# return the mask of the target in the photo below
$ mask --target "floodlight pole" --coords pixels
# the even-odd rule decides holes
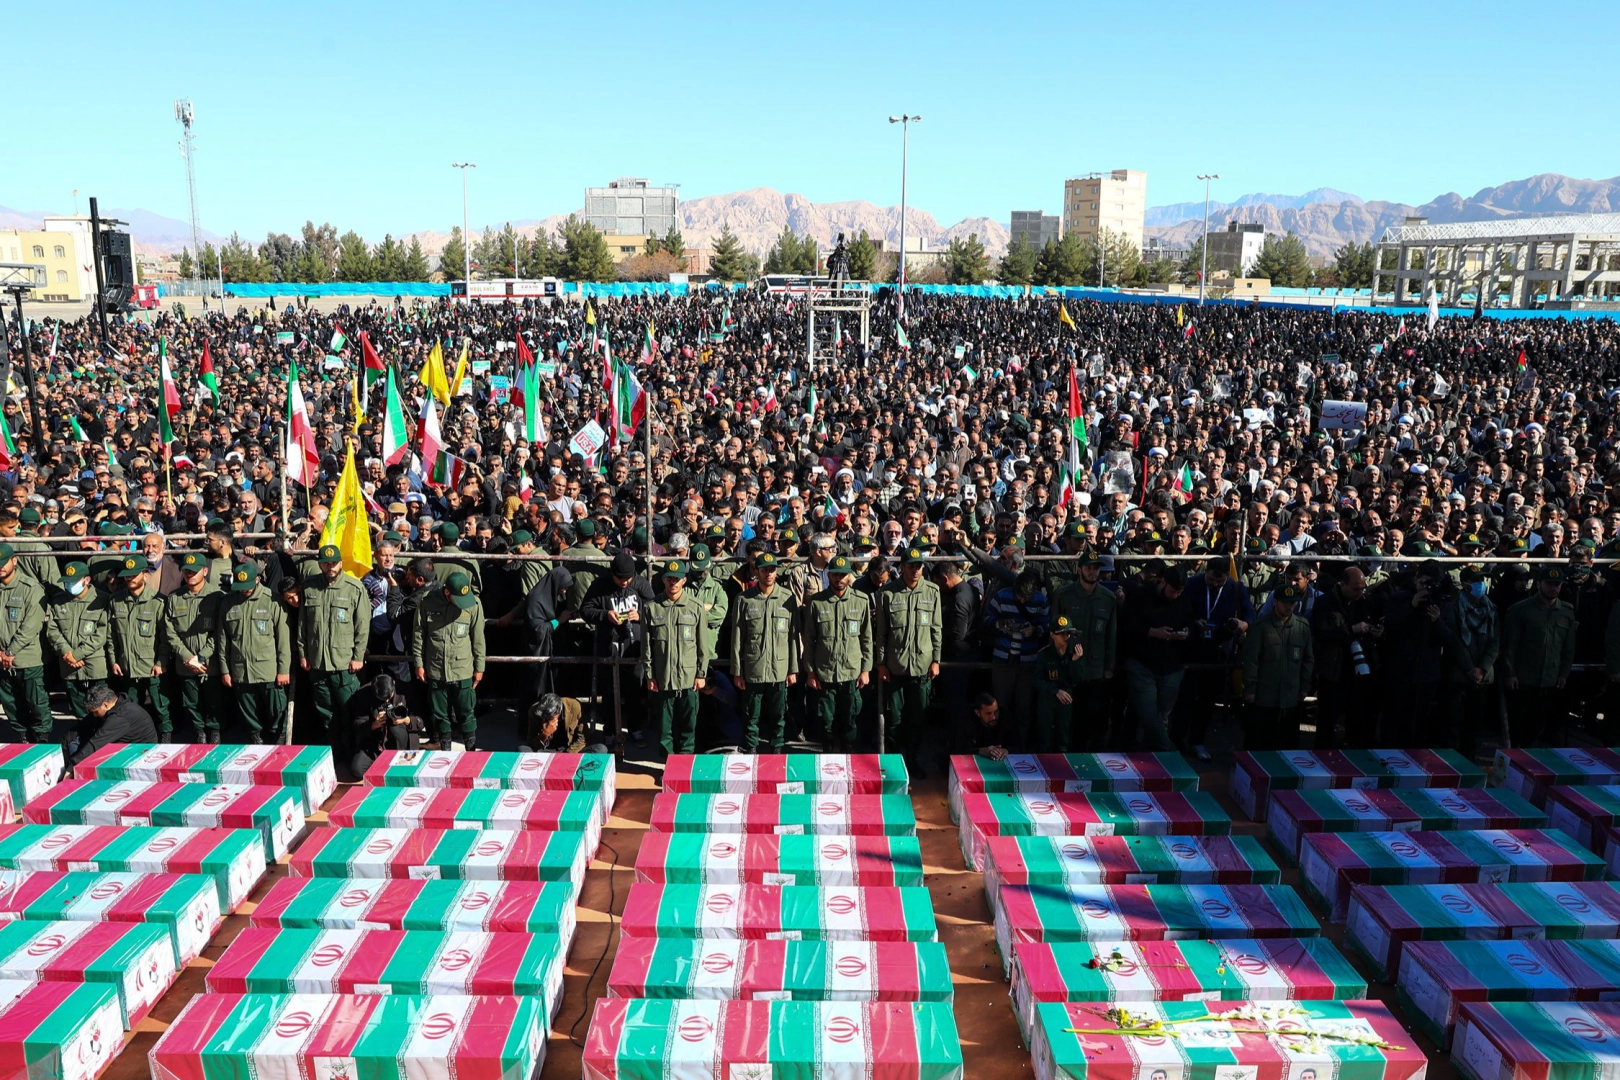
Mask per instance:
[[[32,441],[31,445],[33,452],[37,454],[44,438],[40,418],[35,381],[31,359],[31,348],[26,324],[23,312],[23,293],[28,290],[26,286],[13,286],[8,288],[14,298],[17,315],[17,323],[22,344],[23,373],[27,384],[27,393],[29,405]],[[0,333],[4,333],[4,327],[0,324]]]
[[[907,188],[907,173],[909,134],[909,123],[922,121],[921,115],[902,115],[888,117],[890,123],[901,123],[903,131],[902,148],[902,179],[899,234],[900,242],[899,260],[897,270],[897,320],[904,321],[904,289],[906,277],[906,258],[905,235]]]
[[[461,162],[451,165],[461,171],[463,186],[463,231],[465,299],[471,304],[470,283],[470,245],[468,209],[467,169],[477,167],[475,163]]]
[[[108,335],[105,307],[102,262],[102,247],[100,235],[100,221],[97,197],[91,196],[89,200],[91,223],[91,244],[96,286],[95,309],[98,317],[99,343],[105,348]],[[21,297],[18,293],[19,317],[21,310]]]
[[[1219,174],[1199,174],[1197,178],[1206,181],[1206,195],[1203,228],[1203,238],[1201,244],[1201,265],[1199,283],[1199,307],[1204,305],[1207,270],[1207,250],[1210,195],[1210,181],[1220,178]]]

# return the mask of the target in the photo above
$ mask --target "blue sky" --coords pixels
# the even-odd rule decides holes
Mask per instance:
[[[680,183],[685,198],[766,185],[819,200],[899,201],[899,131],[884,119],[901,110],[924,115],[911,140],[910,202],[948,224],[971,214],[1006,220],[1010,208],[1057,208],[1064,177],[1099,168],[1145,168],[1151,205],[1203,198],[1197,172],[1219,171],[1216,199],[1254,191],[1294,193],[1321,186],[1414,203],[1547,171],[1594,178],[1618,174],[1610,62],[1620,38],[1620,8],[1599,3],[1571,20],[1520,3],[1194,4],[637,4],[326,3],[20,5],[6,17],[9,86],[38,88],[44,110],[23,106],[9,113],[0,205],[20,210],[69,210],[74,187],[114,205],[186,217],[186,197],[171,100],[191,96],[197,113],[199,209],[204,228],[254,237],[323,219],[371,238],[460,223],[458,160],[471,160],[473,226],[576,210],[585,186],[627,174]]]

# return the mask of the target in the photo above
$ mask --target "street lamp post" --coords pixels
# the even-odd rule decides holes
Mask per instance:
[[[1207,273],[1207,251],[1210,192],[1210,182],[1214,179],[1220,179],[1220,174],[1199,174],[1197,178],[1206,181],[1206,195],[1203,228],[1203,237],[1201,245],[1201,265],[1199,283],[1199,306],[1203,306],[1204,302]]]
[[[452,167],[460,169],[463,180],[463,239],[464,261],[464,282],[466,293],[466,297],[470,302],[470,243],[468,217],[468,202],[467,169],[478,167],[474,163],[463,162],[453,163]]]
[[[919,115],[902,115],[888,117],[889,122],[902,124],[903,133],[902,144],[902,176],[899,259],[897,271],[897,316],[903,320],[904,308],[905,260],[906,256],[905,231],[909,126],[910,122],[920,122],[923,118]]]

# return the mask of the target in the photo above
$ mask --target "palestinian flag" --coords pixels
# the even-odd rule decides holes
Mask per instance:
[[[960,1080],[964,1076],[960,1041],[950,1003],[893,1001],[871,1002],[745,1001],[604,998],[597,1001],[582,1057],[585,1080],[638,1080],[645,1077],[723,1077],[734,1080],[750,1077],[871,1077],[886,1080]]]
[[[548,1024],[545,1001],[537,997],[331,995],[301,994],[200,994],[192,998],[149,1052],[151,1074],[158,1080],[239,1080],[244,1077],[338,1080],[519,1080],[537,1075],[544,1057]]]
[[[1161,1049],[1169,1058],[1136,1053],[1137,1039],[1083,1034],[1090,1029],[1109,1029],[1115,1026],[1102,1015],[1109,1006],[1100,1002],[1044,1003],[1035,1007],[1031,1021],[1031,1052],[1036,1076],[1048,1078],[1108,1078],[1112,1080],[1149,1080],[1168,1065],[1184,1075],[1266,1077],[1356,1077],[1360,1080],[1422,1080],[1429,1061],[1384,1004],[1372,1000],[1279,1002],[1197,1001],[1129,1002],[1125,1007],[1133,1017],[1174,1022],[1245,1010],[1228,1021],[1210,1021],[1190,1029],[1177,1025],[1172,1030],[1198,1030],[1198,1036]],[[1284,1014],[1257,1022],[1252,1019],[1257,1008],[1282,1009]],[[1296,1039],[1277,1032],[1321,1032],[1308,1039]],[[1339,1032],[1351,1033],[1354,1041],[1332,1037]]]
[[[257,830],[262,836],[268,861],[274,861],[289,852],[306,827],[298,791],[283,787],[117,780],[65,780],[25,808],[24,820],[33,824],[208,827]]]
[[[1455,750],[1437,749],[1433,750],[1261,751],[1242,751],[1236,754],[1230,787],[1231,796],[1251,821],[1265,821],[1270,792],[1311,788],[1413,788],[1432,787],[1465,788],[1484,787],[1486,773]]]
[[[579,831],[587,834],[587,845],[593,847],[604,818],[596,793],[503,789],[368,787],[351,787],[328,814],[329,823],[339,827],[459,829],[475,828]]]
[[[119,780],[160,781],[191,784],[238,784],[295,788],[302,794],[302,809],[306,814],[318,811],[337,788],[331,750],[325,746],[296,745],[108,744],[75,766],[75,776],[81,780]]]
[[[1433,884],[1489,882],[1604,880],[1604,862],[1557,830],[1460,830],[1435,831],[1305,834],[1299,855],[1300,879],[1308,892],[1329,909],[1332,921],[1343,922],[1347,916],[1351,891],[1356,885]]]
[[[47,981],[36,983],[7,980],[0,983],[0,1065],[8,1075],[33,1080],[92,1080],[100,1075],[123,1048],[124,1025],[118,990],[106,983]]]
[[[1081,456],[1087,452],[1089,443],[1084,404],[1079,387],[1076,368],[1071,364],[1069,374],[1068,397],[1068,415],[1071,446],[1077,446]],[[1074,466],[1078,468],[1078,456],[1071,453]]]
[[[52,787],[62,775],[64,759],[60,744],[0,743],[0,779],[10,791],[12,807],[20,809]]]
[[[1599,1001],[1612,999],[1615,987],[1620,985],[1620,945],[1612,941],[1555,941],[1533,939],[1518,941],[1443,941],[1411,942],[1405,947],[1396,997],[1411,1022],[1443,1050],[1453,1046],[1453,1032],[1463,1006],[1470,1003]]]
[[[1541,828],[1547,826],[1550,817],[1520,797],[1500,790],[1430,788],[1426,789],[1339,789],[1278,792],[1272,795],[1267,825],[1275,843],[1292,858],[1298,859],[1302,834],[1316,832],[1368,832],[1428,829],[1496,829]]]
[[[1369,986],[1343,954],[1325,938],[1303,938],[1296,941],[1269,939],[1206,941],[1191,940],[1093,943],[1077,942],[1027,942],[1014,945],[1011,981],[1012,1006],[1027,1040],[1031,1037],[1038,1005],[1055,1002],[1260,1001],[1265,1002],[1366,999]]]
[[[299,381],[296,361],[289,363],[287,382],[287,395],[288,407],[284,466],[286,478],[307,488],[313,487],[319,477],[320,461],[315,445],[313,428]]]
[[[815,795],[718,795],[663,792],[654,798],[650,826],[654,831],[673,832],[871,835],[915,835],[917,823],[909,796],[819,794]]]
[[[171,986],[179,971],[167,929],[155,923],[92,921],[41,921],[21,920],[0,924],[0,987],[14,980],[24,983],[57,982],[72,984],[91,984],[112,989],[120,1006],[123,1029],[128,1030],[145,1017],[154,1003]]]
[[[1293,888],[1283,885],[1122,885],[1085,885],[1063,888],[1036,885],[1001,886],[995,932],[1005,967],[1009,964],[1016,942],[1100,942],[1165,940],[1188,938],[1229,939],[1270,938],[1295,939],[1319,936],[1320,926]]]
[[[897,320],[895,324],[897,345],[904,350],[909,350],[911,345],[901,322]]]
[[[1010,754],[998,762],[978,755],[951,756],[948,786],[953,823],[960,820],[961,795],[970,792],[1061,792],[1196,791],[1199,786],[1199,776],[1180,753]]]
[[[1231,819],[1210,793],[1194,792],[1099,792],[1088,794],[1061,792],[963,793],[959,824],[959,841],[970,868],[981,869],[985,839],[997,835],[1086,835],[1181,836],[1223,835],[1231,833]]]
[[[181,968],[199,956],[223,921],[214,880],[204,875],[33,871],[8,875],[7,887],[0,891],[0,914],[7,924],[19,919],[33,925],[59,925],[70,922],[152,925],[160,930],[176,966]]]
[[[1555,938],[1620,938],[1620,883],[1604,881],[1579,882],[1365,886],[1352,891],[1345,942],[1368,959],[1378,980],[1396,981],[1403,944],[1423,940]]]
[[[171,371],[167,349],[166,338],[160,338],[159,352],[160,364],[160,391],[161,399],[157,410],[159,419],[160,436],[166,450],[177,440],[172,425],[173,419],[182,410],[178,389]]]
[[[410,439],[397,377],[391,366],[386,373],[386,397],[382,438],[383,458],[385,466],[393,466],[403,461],[409,448]]]
[[[436,830],[393,828],[327,828],[315,830],[292,855],[288,870],[297,877],[384,878],[483,880],[569,881],[577,888],[594,851],[586,846],[583,833],[503,830]]]
[[[523,412],[523,437],[532,446],[547,443],[548,437],[544,422],[540,377],[538,365],[532,362],[520,368],[519,381]]]
[[[200,363],[197,381],[197,396],[200,400],[205,398],[216,407],[220,404],[221,398],[210,349],[209,343],[205,338],[202,358]]]
[[[386,751],[368,768],[363,781],[372,786],[534,789],[556,791],[594,791],[600,795],[606,807],[612,808],[616,786],[616,767],[612,754],[524,753],[507,752],[418,750],[414,751]]]
[[[334,325],[333,333],[330,339],[327,351],[334,354],[342,351],[346,346],[349,341],[339,326]]]
[[[556,936],[516,932],[454,931],[340,930],[251,927],[238,934],[206,974],[206,988],[212,994],[255,993],[525,995],[543,1000],[548,1021],[560,1001],[564,959],[563,945]]]
[[[1540,749],[1516,749],[1498,750],[1491,769],[1493,781],[1528,799],[1537,806],[1546,806],[1548,789],[1556,785],[1620,784],[1620,749],[1584,748]]]
[[[76,442],[88,444],[89,440],[77,417],[69,415],[68,420],[70,429]]]
[[[373,346],[366,331],[361,331],[359,337],[362,350],[362,370],[363,374],[362,391],[362,400],[365,408],[369,408],[369,393],[372,386],[385,378],[387,369],[382,359]]]
[[[769,886],[763,885],[667,885],[639,882],[630,888],[620,927],[624,937],[781,939],[871,941],[937,941],[937,929],[930,894],[926,888]]]
[[[936,942],[753,940],[707,940],[624,938],[619,944],[608,979],[608,997],[622,998],[825,1001],[951,1002],[954,998],[950,969],[944,946]]]
[[[909,776],[901,754],[759,754],[697,755],[672,755],[665,764],[661,790],[678,793],[777,794],[906,794],[909,790]]]
[[[727,304],[723,310],[721,325],[721,331],[722,335],[729,334],[735,331],[736,325],[732,317],[729,304]]]
[[[0,826],[0,870],[61,870],[140,873],[205,874],[213,878],[223,911],[233,911],[252,891],[266,871],[265,846],[257,830],[217,828],[19,824]]]
[[[636,858],[636,880],[662,884],[853,886],[911,887],[924,885],[920,844],[916,836],[835,836],[750,834],[743,836],[720,834],[649,832],[645,833]]]
[[[1104,884],[1279,884],[1282,872],[1256,836],[1211,836],[1205,837],[1075,836],[994,836],[986,840],[984,873],[986,894],[994,904],[1000,886],[1009,884],[1058,886]]]
[[[556,935],[566,946],[573,936],[576,916],[574,887],[568,882],[505,881],[379,880],[286,877],[277,881],[248,918],[251,926],[343,930],[367,929],[513,932]]]

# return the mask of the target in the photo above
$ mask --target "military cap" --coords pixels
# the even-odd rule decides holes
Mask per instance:
[[[1078,554],[1076,558],[1077,565],[1082,567],[1087,566],[1094,566],[1100,564],[1100,558],[1095,550],[1088,549]]]
[[[685,578],[690,571],[685,561],[677,559],[672,559],[663,563],[660,575],[664,579]]]
[[[704,536],[708,539],[723,539],[725,535],[725,530],[723,526],[717,523],[712,523],[705,529]]]
[[[516,531],[511,535],[510,542],[513,547],[529,544],[534,542],[534,537],[529,531],[520,529]]]
[[[465,610],[474,606],[478,601],[478,596],[474,593],[469,576],[465,572],[457,571],[449,574],[446,579],[446,589],[453,604],[459,609]]]
[[[1065,530],[1065,536],[1069,538],[1078,539],[1085,539],[1088,533],[1084,523],[1078,520],[1073,520],[1068,523]]]
[[[252,562],[244,562],[235,567],[233,572],[231,590],[235,592],[246,592],[251,591],[258,581],[260,576],[260,570],[257,564]]]
[[[38,511],[32,507],[24,507],[19,513],[19,520],[24,525],[38,525],[42,523],[42,517]]]
[[[575,523],[575,530],[578,537],[586,539],[594,538],[596,531],[596,525],[594,520],[588,517],[582,519]]]
[[[700,543],[691,546],[689,572],[694,573],[707,572],[711,567],[711,555],[708,546]]]
[[[1562,583],[1568,579],[1568,573],[1566,568],[1556,565],[1542,565],[1537,574],[1538,580]]]
[[[922,565],[926,563],[927,555],[927,549],[918,544],[914,544],[904,550],[901,560],[903,565]]]
[[[442,522],[435,527],[435,531],[444,543],[454,543],[460,539],[460,529],[453,522]]]
[[[179,560],[180,567],[183,573],[195,573],[209,571],[209,557],[203,552],[188,551],[184,553]]]
[[[69,585],[87,578],[89,574],[89,568],[87,563],[80,561],[74,561],[67,564],[63,567],[59,579],[62,584]]]
[[[1464,535],[1459,539],[1458,544],[1459,549],[1464,550],[1478,550],[1484,547],[1483,540],[1476,534],[1470,533]]]
[[[147,572],[149,565],[147,560],[144,556],[134,555],[126,555],[121,562],[117,577],[123,579],[135,577]]]
[[[1303,599],[1303,591],[1292,584],[1288,584],[1276,590],[1273,595],[1275,602],[1296,603]]]
[[[778,565],[778,558],[774,553],[768,552],[761,552],[755,556],[754,562],[756,570],[777,569]]]
[[[1070,619],[1065,615],[1061,615],[1052,621],[1049,633],[1067,635],[1071,633],[1073,628]]]
[[[340,563],[344,560],[341,553],[335,545],[328,544],[320,546],[317,556],[317,561],[322,564]]]
[[[826,571],[829,575],[836,574],[852,574],[854,570],[853,564],[847,556],[837,554],[829,563]]]

